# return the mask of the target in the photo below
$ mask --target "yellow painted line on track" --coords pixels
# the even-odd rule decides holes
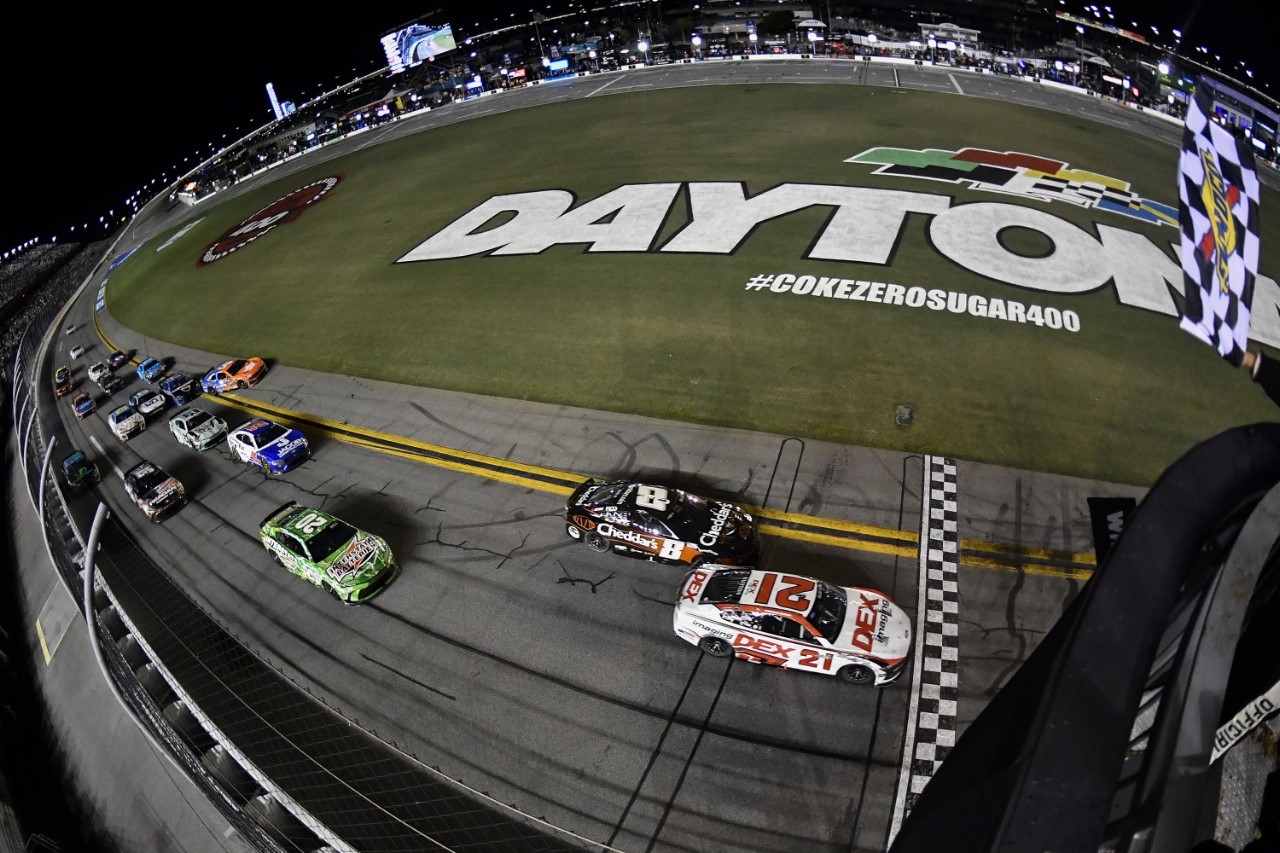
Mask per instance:
[[[35,624],[36,630],[46,666],[50,665],[52,656],[48,647],[39,618],[37,618]]]
[[[275,419],[295,427],[303,427],[333,439],[435,467],[565,496],[569,495],[588,476],[474,453],[382,432],[227,393],[212,398],[220,404],[258,417],[266,413]],[[759,530],[765,534],[851,550],[915,559],[918,554],[919,532],[745,505],[746,511],[779,524],[760,523]],[[974,567],[1080,580],[1090,577],[1095,562],[1091,554],[1062,552],[974,540],[961,540],[960,564]],[[95,331],[110,351],[120,349],[102,331],[95,311],[93,320]],[[1039,565],[1035,560],[1074,564],[1065,566]]]
[[[758,528],[759,532],[797,540],[810,542],[848,549],[912,558],[916,558],[918,549],[914,546],[896,545],[860,540],[854,540],[844,537],[787,528],[769,524],[759,524]],[[814,518],[810,523],[827,520]]]

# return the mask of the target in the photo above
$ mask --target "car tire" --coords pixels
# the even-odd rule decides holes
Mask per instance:
[[[719,658],[726,658],[734,655],[734,647],[730,642],[722,638],[714,636],[704,636],[699,640],[698,645],[701,650],[708,655]]]
[[[600,534],[593,531],[585,536],[584,541],[589,548],[599,553],[604,553],[610,550],[609,542]]]
[[[694,570],[698,569],[710,562],[710,559],[704,555],[699,555],[690,562],[690,568]]]
[[[839,677],[844,681],[851,684],[862,685],[867,685],[874,684],[875,678],[874,672],[870,668],[863,665],[856,664],[852,664],[841,668],[838,672]]]
[[[567,534],[571,539],[578,540],[582,539],[583,534],[582,530],[575,525],[571,524],[567,524],[566,529]]]
[[[261,472],[265,476],[270,476],[270,472],[268,464],[265,460],[261,460],[259,464]]]
[[[238,390],[244,390],[247,386],[244,381],[238,381],[236,386]]]

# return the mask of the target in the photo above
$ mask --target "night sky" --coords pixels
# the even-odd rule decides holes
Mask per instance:
[[[115,1],[96,4],[28,4],[0,30],[3,98],[11,106],[2,126],[5,206],[0,226],[0,251],[7,251],[32,238],[74,240],[86,231],[95,239],[105,234],[98,218],[114,208],[117,221],[125,210],[125,199],[144,186],[161,187],[160,175],[186,171],[201,156],[271,119],[265,84],[272,81],[280,98],[301,103],[320,91],[384,64],[378,37],[399,24],[437,11],[430,1],[339,4],[340,14],[328,15],[323,6],[293,2],[170,5],[160,7]],[[1234,15],[1246,5],[1238,0],[1158,3],[1147,1],[1114,6],[1115,24],[1128,28],[1136,19],[1149,36],[1149,26],[1182,28],[1184,52],[1202,43],[1233,67],[1241,58],[1255,71],[1255,86],[1280,95],[1274,47],[1263,42],[1264,22]],[[462,35],[488,29],[496,18],[509,23],[517,3],[442,4],[442,14]],[[1080,13],[1081,0],[1072,0],[1061,8]],[[567,0],[557,0],[548,14],[567,9]]]

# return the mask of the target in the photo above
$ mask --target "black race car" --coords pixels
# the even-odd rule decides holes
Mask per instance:
[[[759,551],[759,540],[752,516],[733,504],[705,499],[677,489],[625,481],[603,482],[589,479],[569,497],[565,511],[568,535],[599,552],[612,550],[624,554],[670,564],[698,565],[708,562],[730,565],[752,565]]]

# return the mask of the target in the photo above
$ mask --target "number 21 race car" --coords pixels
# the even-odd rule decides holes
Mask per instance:
[[[735,656],[746,661],[837,676],[848,683],[880,686],[895,680],[904,669],[911,645],[912,630],[909,616],[882,593],[871,589],[838,587],[821,580],[782,573],[706,565],[687,575],[674,611],[673,626],[676,635],[715,657]]]
[[[615,551],[622,554],[670,564],[700,565],[706,561],[729,565],[752,565],[759,551],[759,540],[752,516],[733,504],[705,499],[681,490],[626,481],[600,482],[590,479],[571,494],[566,505],[567,534],[573,539],[582,541],[598,552]]]

